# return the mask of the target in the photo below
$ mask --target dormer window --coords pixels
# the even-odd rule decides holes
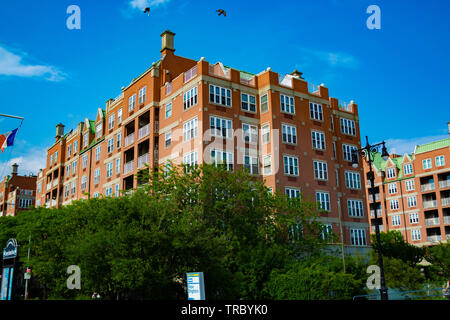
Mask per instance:
[[[85,133],[83,136],[83,148],[87,147],[88,143],[88,133]]]
[[[413,168],[411,163],[404,165],[404,174],[407,175],[412,174],[413,172]]]
[[[100,138],[102,135],[102,123],[98,123],[100,124],[97,124],[96,129],[96,138]]]
[[[395,168],[389,168],[386,170],[386,174],[388,179],[393,178],[396,176]]]

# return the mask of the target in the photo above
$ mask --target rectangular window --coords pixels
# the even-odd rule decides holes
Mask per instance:
[[[71,165],[70,164],[66,166],[66,175],[67,177],[71,175],[70,174]]]
[[[323,161],[313,161],[314,173],[315,179],[322,180],[328,180],[327,163]]]
[[[392,183],[388,185],[388,190],[389,194],[392,194],[397,193],[397,183]]]
[[[354,159],[352,159],[354,152],[356,152],[358,148],[356,146],[345,144],[342,145],[343,151],[343,155],[344,161],[350,161],[350,162]]]
[[[263,174],[266,175],[270,175],[271,173],[271,156],[269,155],[263,157]]]
[[[296,144],[297,144],[297,140],[296,127],[294,126],[289,125],[285,124],[282,124],[282,139],[283,143]]]
[[[69,158],[71,156],[72,152],[72,145],[70,145],[67,147],[67,151]]]
[[[445,157],[443,155],[435,157],[435,162],[437,167],[442,166],[446,165],[445,164]]]
[[[119,174],[121,170],[121,159],[120,157],[116,159],[116,174]]]
[[[184,123],[183,128],[183,141],[187,141],[197,137],[198,129],[198,119],[196,118],[193,119],[188,121]]]
[[[319,205],[319,208],[326,211],[330,211],[330,197],[328,192],[316,192],[316,201]]]
[[[391,200],[390,203],[390,208],[391,210],[395,210],[399,209],[399,201],[395,199],[396,200]]]
[[[197,92],[197,85],[186,92],[184,93],[183,98],[183,106],[184,110],[186,110],[193,106],[197,104],[198,95]]]
[[[323,113],[322,106],[323,105],[310,102],[309,106],[310,110],[310,118],[314,120],[317,120],[322,121],[323,119]]]
[[[165,146],[166,148],[170,146],[171,144],[171,131],[169,131],[165,133]]]
[[[189,153],[185,155],[184,154],[183,160],[183,164],[191,166],[197,165],[198,163],[198,156],[197,151],[196,151]]]
[[[76,190],[76,182],[74,182],[76,181],[72,182],[71,187],[71,193],[72,195],[75,194]]]
[[[263,126],[262,126],[261,130],[262,142],[263,144],[270,143],[270,126],[271,125],[267,124]]]
[[[363,209],[363,201],[361,200],[354,200],[348,199],[347,202],[348,215],[351,217],[363,217],[364,210]]]
[[[365,246],[366,244],[366,234],[365,229],[350,229],[351,245],[360,246]]]
[[[284,174],[287,175],[292,175],[297,176],[299,175],[298,166],[298,159],[297,157],[289,156],[283,156],[284,166]]]
[[[410,179],[412,180],[406,180],[405,183],[405,187],[406,191],[416,190],[415,189],[415,187],[414,180]]]
[[[129,97],[129,111],[132,111],[135,107],[136,98],[136,94],[133,94],[133,95]]]
[[[82,160],[82,167],[83,169],[87,167],[87,155],[83,155]]]
[[[416,207],[417,205],[417,201],[416,196],[411,196],[407,198],[408,207]]]
[[[392,226],[399,226],[401,223],[400,219],[400,215],[395,215],[391,217],[392,222]]]
[[[139,104],[141,104],[145,102],[146,98],[146,86],[142,88],[139,91],[139,99],[138,97]]]
[[[95,150],[95,160],[98,161],[100,160],[101,152],[101,146],[98,146]]]
[[[87,177],[88,176],[84,175],[81,180],[81,190],[85,190],[87,185]]]
[[[230,120],[214,116],[210,116],[210,122],[211,136],[221,137],[226,138],[231,138],[232,136],[232,121]]]
[[[53,162],[53,155],[54,154],[50,155],[49,162],[50,166]]]
[[[259,172],[258,159],[257,157],[253,157],[246,155],[244,155],[244,168],[248,169],[250,174],[258,174]]]
[[[409,218],[410,224],[417,224],[419,221],[419,216],[417,212],[415,213],[411,213],[409,214]]]
[[[289,113],[291,114],[295,114],[295,110],[294,99],[293,97],[281,94],[280,93],[281,112]]]
[[[432,165],[431,159],[425,159],[422,161],[423,165],[423,169],[429,169],[433,166]]]
[[[256,114],[256,97],[252,95],[247,95],[249,94],[242,93],[241,96],[241,106],[242,110],[249,112],[255,112]]]
[[[120,184],[116,184],[115,187],[115,195],[117,198],[120,194]]]
[[[77,160],[75,160],[72,164],[72,173],[75,174],[76,173],[77,165]]]
[[[394,178],[396,176],[396,172],[395,168],[389,168],[386,170],[386,174],[387,178]]]
[[[96,168],[98,169],[95,169],[94,174],[94,184],[98,184],[100,181],[100,168]]]
[[[404,165],[404,174],[407,175],[412,174],[413,172],[413,167],[411,163],[409,164]]]
[[[325,225],[321,225],[320,229],[320,233],[323,240],[325,240],[330,237],[330,236],[332,233],[332,225],[330,224],[323,224]]]
[[[314,149],[325,150],[325,134],[322,132],[316,131],[312,131],[311,135],[312,137],[312,146]]]
[[[261,113],[264,113],[268,111],[269,110],[268,101],[268,96],[269,95],[265,94],[260,97],[260,105]]]
[[[109,153],[113,152],[114,148],[114,138],[112,138],[108,140],[107,147],[107,152]]]
[[[118,133],[116,137],[117,144],[117,148],[118,150],[121,146],[121,133]]]
[[[102,135],[102,123],[98,123],[100,124],[97,124],[96,129],[96,139],[100,138]]]
[[[360,174],[356,172],[349,171],[345,171],[345,183],[347,188],[350,189],[361,189],[361,185]]]
[[[220,104],[226,106],[231,106],[231,90],[229,89],[213,85],[210,85],[210,103]]]
[[[415,229],[417,230],[411,230],[411,237],[413,241],[417,241],[421,239],[421,236],[420,229]]]
[[[58,157],[58,151],[56,151],[54,156],[54,160],[56,164],[57,163]]]
[[[93,195],[93,198],[99,198],[99,192],[95,192]]]
[[[344,118],[341,118],[340,120],[341,128],[341,132],[345,134],[355,136],[356,134],[356,132],[355,121]]]
[[[172,103],[168,103],[167,105],[166,103],[165,110],[165,117],[166,119],[170,117],[171,117],[172,113]]]
[[[115,115],[114,113],[109,116],[108,125],[108,129],[111,130],[114,128],[115,122]]]
[[[78,152],[78,140],[74,142],[73,145],[73,153],[76,154],[74,153]]]
[[[83,137],[83,148],[87,147],[89,140],[88,142],[89,137],[88,133],[85,133]]]
[[[122,121],[122,109],[121,107],[118,111],[117,116],[117,122],[119,125]]]
[[[106,170],[106,177],[108,178],[112,177],[113,173],[113,162],[109,162],[111,163],[107,163]]]
[[[300,198],[300,189],[296,188],[286,187],[285,189],[285,193],[288,198]]]
[[[233,170],[233,162],[234,164],[233,157],[233,153],[227,152],[220,150],[211,149],[211,160],[215,165],[217,168],[217,165],[222,164],[226,166],[227,170]]]
[[[105,191],[105,195],[107,196],[111,196],[112,194],[112,187],[107,187]]]
[[[258,130],[257,126],[252,125],[244,123],[242,124],[243,138],[244,142],[249,143],[257,143],[258,141]]]
[[[70,185],[68,184],[69,185],[65,185],[64,190],[64,197],[67,198],[69,196],[70,192]]]

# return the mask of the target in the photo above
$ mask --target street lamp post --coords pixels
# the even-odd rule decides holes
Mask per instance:
[[[381,147],[382,149],[382,157],[385,161],[388,159],[389,155],[385,146],[385,142],[384,141],[380,143],[372,145],[369,144],[368,138],[366,135],[366,146],[360,149],[354,150],[352,157],[352,165],[355,169],[358,165],[358,154],[365,158],[369,166],[368,178],[370,181],[372,199],[373,200],[374,205],[376,201],[374,179],[375,179],[374,173],[372,169],[373,157],[372,152],[378,152]],[[382,255],[381,248],[380,233],[378,221],[377,210],[376,204],[374,208],[375,224],[376,242],[378,257],[378,261],[380,269],[380,296],[381,300],[388,300],[388,290],[385,283],[384,271]]]

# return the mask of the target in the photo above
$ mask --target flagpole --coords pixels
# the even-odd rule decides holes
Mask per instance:
[[[8,117],[12,118],[21,119],[23,120],[25,118],[21,117],[15,116],[3,114],[0,114],[0,116]]]

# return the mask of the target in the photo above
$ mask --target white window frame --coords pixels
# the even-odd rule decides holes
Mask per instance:
[[[412,163],[407,163],[409,164],[405,164],[403,168],[404,169],[404,173],[405,175],[409,175],[413,173],[413,168]]]
[[[393,226],[400,226],[401,224],[401,222],[400,215],[395,215],[391,216],[392,227]]]
[[[359,172],[349,171],[345,171],[344,176],[345,174],[345,180],[346,188],[349,189],[356,190],[361,189],[361,181],[360,174]]]
[[[109,139],[108,138],[107,147],[107,153],[110,153],[114,151],[114,137]]]
[[[431,158],[428,158],[423,160],[422,161],[423,168],[424,170],[432,168],[432,163]]]
[[[435,163],[436,167],[445,166],[445,157],[444,155],[440,155],[440,156],[435,157]]]
[[[183,94],[183,110],[187,110],[191,108],[192,106],[197,105],[198,101],[198,91],[197,86],[194,86]]]
[[[347,144],[342,144],[343,156],[344,161],[352,162],[353,161],[352,156],[353,158],[353,152],[359,149],[356,146]]]
[[[86,189],[87,185],[87,176],[85,175],[83,175],[81,179],[81,183],[80,187],[82,191]]]
[[[232,138],[233,134],[233,124],[231,119],[223,118],[218,116],[212,115],[210,115],[210,122],[211,136],[225,138]]]
[[[215,104],[231,107],[232,105],[231,89],[226,88],[219,86],[211,84],[209,86],[209,102]]]
[[[417,207],[417,197],[415,196],[411,196],[407,197],[407,203],[409,208],[416,207]]]
[[[115,122],[115,113],[114,113],[110,115],[108,121],[108,129],[110,130],[114,128]]]
[[[390,200],[390,209],[393,210],[398,210],[399,208],[399,203],[398,199],[392,199],[394,200]]]
[[[285,187],[285,194],[289,199],[294,198],[300,198],[301,195],[300,188],[289,187]]]
[[[352,120],[345,118],[340,118],[341,129],[341,133],[352,136],[356,136],[356,124],[354,120]]]
[[[170,102],[165,105],[165,117],[166,119],[171,117],[172,115],[172,102]]]
[[[114,173],[113,166],[113,162],[109,162],[108,164],[107,162],[106,169],[106,178],[109,178],[113,176],[113,171]]]
[[[412,212],[414,213],[409,213],[409,220],[410,224],[418,224],[419,222],[419,213],[417,212]]]
[[[121,170],[121,158],[119,157],[115,159],[116,163],[116,174],[119,174]]]
[[[248,169],[250,174],[259,174],[259,168],[258,157],[254,157],[249,155],[244,155],[243,158],[243,166]]]
[[[283,155],[283,161],[284,175],[289,176],[299,176],[299,162],[298,157],[289,155]]]
[[[330,208],[330,193],[328,192],[320,191],[316,191],[316,203],[318,203],[321,210],[328,211],[328,213],[331,209]]]
[[[244,93],[241,93],[241,109],[246,112],[256,113],[257,111],[256,100],[256,96]],[[253,98],[253,104],[251,101]],[[253,111],[252,109],[253,106]]]
[[[327,162],[325,161],[317,160],[313,160],[313,164],[314,174],[315,179],[325,181],[329,180],[328,179],[328,171]]]
[[[119,125],[122,121],[122,108],[120,108],[117,113],[117,122]]]
[[[295,102],[294,97],[282,94],[280,94],[280,111],[283,113],[291,114],[295,114]]]
[[[97,124],[96,127],[96,139],[100,138],[102,135],[102,124],[101,122]]]
[[[117,149],[119,149],[121,147],[122,133],[118,133],[116,136],[116,141]]]
[[[267,93],[260,96],[260,112],[261,114],[265,113],[269,111],[269,106],[268,95]],[[265,100],[263,103],[263,99]],[[263,110],[263,106],[264,108],[265,110]]]
[[[312,130],[311,133],[312,145],[313,149],[322,150],[326,150],[325,133],[320,131]]]
[[[134,109],[136,105],[136,94],[134,94],[129,97],[129,111],[135,110]]]
[[[145,86],[139,90],[138,101],[139,104],[141,104],[145,102],[146,98],[146,86]]]
[[[265,155],[262,160],[263,170],[263,175],[271,175],[272,173],[272,166],[271,155]],[[268,171],[267,169],[268,167]]]
[[[411,180],[405,180],[405,189],[406,191],[410,191],[415,190],[415,184],[414,179],[409,179]]]
[[[83,155],[82,160],[82,167],[83,169],[87,167],[87,155],[85,155],[87,154]]]
[[[100,182],[100,177],[101,171],[100,173],[100,168],[96,168],[94,171],[94,184],[99,184]]]
[[[392,168],[387,168],[386,171],[386,176],[388,179],[395,178],[396,176],[396,168],[394,167],[390,167]]]
[[[367,246],[366,231],[365,229],[355,229],[351,228],[350,231],[351,245],[356,246]]]
[[[171,146],[172,139],[171,138],[171,132],[172,134],[171,130],[167,132],[164,135],[164,139],[165,145],[164,143],[165,148],[167,148]]]
[[[263,124],[261,128],[261,134],[262,144],[266,144],[270,143],[270,124]]]
[[[183,156],[183,164],[191,166],[199,164],[198,163],[198,155],[197,151],[193,151],[188,153]]]
[[[233,153],[218,149],[211,149],[210,154],[210,156],[211,164],[215,164],[216,168],[219,164],[225,164],[227,169],[228,170],[232,171],[234,168],[234,155]]]
[[[396,182],[388,184],[388,193],[390,194],[394,194],[398,192],[397,185],[397,183]]]
[[[258,142],[258,128],[257,126],[246,123],[242,123],[243,141],[247,143],[257,144]]]
[[[286,144],[298,145],[297,144],[297,132],[296,127],[297,126],[293,125],[282,123],[282,142]]]
[[[421,240],[421,234],[420,229],[413,229],[415,230],[411,230],[411,238],[413,241],[417,241]]]
[[[362,217],[364,216],[364,212],[363,201],[358,199],[347,199],[347,206],[348,216],[351,217]]]
[[[197,117],[186,121],[183,125],[183,141],[188,141],[197,137],[198,133],[198,119]]]
[[[310,115],[310,119],[319,121],[323,121],[323,109],[321,104],[310,102],[309,105]]]
[[[95,150],[95,161],[99,161],[101,157],[101,145],[100,145],[96,147]]]

